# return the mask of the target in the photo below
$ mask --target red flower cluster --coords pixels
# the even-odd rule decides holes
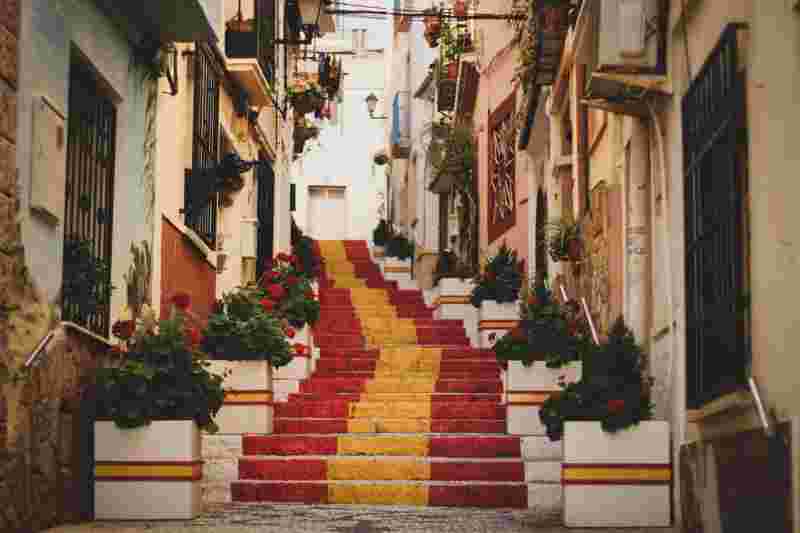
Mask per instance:
[[[294,343],[293,346],[294,351],[296,355],[301,356],[307,355],[309,352],[308,346],[304,344],[300,343]]]
[[[279,284],[274,283],[267,286],[266,290],[273,300],[278,301],[282,300],[286,294],[286,290],[283,286]]]
[[[608,401],[607,406],[609,412],[613,413],[617,413],[625,409],[625,401],[622,399],[613,399]]]
[[[196,327],[187,327],[184,332],[185,335],[188,342],[189,346],[194,347],[199,346],[203,339],[201,331]]]
[[[260,303],[263,309],[267,312],[272,311],[275,305],[273,301],[267,298],[265,298],[260,301]]]
[[[189,294],[185,292],[181,291],[174,294],[171,301],[178,309],[185,311],[190,308],[191,302],[191,298]]]
[[[288,327],[284,329],[284,331],[285,335],[290,338],[294,338],[296,334],[296,330],[292,327]]]
[[[128,340],[132,337],[135,330],[135,322],[132,320],[126,320],[122,321],[117,321],[113,324],[112,329],[112,334],[116,337],[124,341]]]

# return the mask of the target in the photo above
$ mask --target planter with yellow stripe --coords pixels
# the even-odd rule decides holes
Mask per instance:
[[[273,372],[269,361],[233,361],[213,360],[209,369],[212,373],[221,374],[229,372],[223,383],[223,387],[226,393],[224,403],[215,420],[219,428],[219,434],[242,434],[247,433],[268,434],[273,432]]]
[[[478,328],[481,348],[492,348],[497,341],[519,323],[519,302],[499,303],[493,300],[484,300],[481,304],[479,312],[479,317]]]
[[[552,393],[561,390],[560,381],[566,383],[578,381],[581,377],[582,364],[578,362],[570,363],[560,368],[547,368],[544,361],[534,361],[531,365],[526,367],[519,361],[510,361],[508,365],[506,389],[506,399],[508,406],[508,430],[510,434],[521,435],[546,435],[545,429],[539,419],[539,409],[544,402]]]
[[[564,522],[567,527],[665,527],[671,524],[672,469],[671,465],[669,424],[663,421],[647,421],[616,433],[603,432],[599,422],[565,422],[563,444],[562,482],[564,494]]]
[[[462,320],[464,328],[472,346],[478,347],[480,342],[478,331],[479,311],[471,303],[471,295],[474,285],[473,280],[463,280],[459,278],[442,278],[439,282],[439,293],[434,303],[435,310],[434,317],[438,319],[451,319]]]
[[[203,463],[201,455],[201,434],[194,421],[155,421],[144,427],[132,429],[119,429],[112,421],[97,421],[94,426],[95,465],[94,470],[95,487],[94,494],[95,518],[101,520],[193,519],[202,511],[201,482],[203,475]]]

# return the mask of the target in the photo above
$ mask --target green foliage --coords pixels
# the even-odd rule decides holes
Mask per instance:
[[[293,245],[293,253],[297,258],[296,268],[298,274],[310,279],[317,279],[321,274],[323,261],[315,247],[315,241],[308,237],[301,235]]]
[[[564,421],[600,421],[605,432],[616,432],[653,417],[653,406],[650,400],[650,386],[653,380],[643,377],[643,352],[620,316],[611,328],[608,339],[592,356],[584,360],[581,381],[565,385],[563,390],[551,396],[544,403],[539,415],[550,439],[556,441],[562,438]]]
[[[517,259],[517,252],[510,250],[504,242],[497,254],[489,260],[483,273],[479,273],[474,279],[475,286],[471,295],[471,302],[474,307],[479,307],[484,300],[494,300],[500,303],[512,302],[516,300],[521,289],[524,269],[523,261]]]
[[[588,324],[579,305],[574,301],[561,304],[553,298],[551,290],[543,285],[536,285],[532,290],[526,302],[521,303],[521,321],[520,326],[524,331],[531,349],[530,356],[533,360],[544,360],[548,368],[558,368],[572,361],[587,359],[595,348]]]
[[[218,303],[218,312],[211,315],[203,333],[202,348],[216,359],[233,360],[268,360],[275,367],[285,366],[291,360],[290,347],[286,339],[283,325],[279,318],[268,313],[260,302],[262,291],[255,289],[242,289],[225,295],[222,301]]]
[[[531,355],[533,351],[525,333],[521,328],[517,327],[512,330],[497,341],[492,348],[499,362],[500,361],[521,361],[524,366],[530,366],[534,360]]]
[[[259,301],[265,309],[277,317],[285,319],[294,327],[301,328],[307,324],[312,325],[318,321],[320,309],[319,303],[314,297],[310,281],[298,255],[289,255],[282,253],[277,255],[270,268],[262,276],[259,287],[256,293]]]
[[[95,256],[90,241],[72,236],[65,239],[64,248],[64,275],[62,289],[62,297],[67,304],[63,310],[64,320],[76,322],[81,325],[86,325],[91,315],[102,311],[110,305],[111,293],[115,288],[111,283],[111,267],[109,262]]]
[[[202,428],[213,433],[217,429],[213,419],[223,404],[224,392],[222,387],[223,377],[209,372],[203,354],[196,350],[185,330],[183,318],[179,314],[176,318],[161,321],[153,331],[140,329],[128,343],[128,350],[117,365],[99,369],[95,375],[97,417],[101,419],[112,419],[120,428],[132,428],[148,425],[152,420],[192,419]]]
[[[414,243],[401,234],[393,234],[386,243],[386,248],[385,253],[386,257],[393,257],[402,260],[414,257]]]
[[[385,219],[381,219],[376,227],[373,231],[373,241],[376,246],[384,246],[387,242],[392,236],[394,232],[391,226]]]
[[[544,229],[544,233],[541,245],[545,247],[553,261],[580,261],[583,251],[583,249],[580,232],[580,225],[570,217],[567,216],[559,220],[554,220],[546,224]]]

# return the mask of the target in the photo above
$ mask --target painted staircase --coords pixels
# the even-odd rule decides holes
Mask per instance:
[[[230,487],[234,502],[282,502],[504,507],[527,507],[528,493],[519,437],[506,435],[506,410],[502,402],[501,371],[491,351],[471,348],[460,320],[434,320],[419,290],[399,290],[394,282],[385,281],[363,241],[320,241],[319,247],[326,264],[320,286],[321,318],[313,333],[321,354],[313,374],[300,385],[300,392],[275,405],[274,435],[245,435],[237,480]]]

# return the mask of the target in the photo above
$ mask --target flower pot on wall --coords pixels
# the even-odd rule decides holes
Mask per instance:
[[[671,521],[671,484],[670,433],[668,423],[663,421],[644,421],[627,429],[614,433],[603,432],[600,422],[568,422],[564,424],[562,478],[564,497],[564,524],[569,527],[667,527]]]
[[[458,77],[458,68],[459,64],[457,60],[447,64],[447,78],[451,80],[456,80]]]
[[[96,520],[184,520],[193,519],[202,512],[201,483],[203,475],[200,431],[196,423],[190,420],[153,421],[150,425],[131,429],[121,429],[111,421],[99,421],[94,423],[95,476],[94,489],[94,508]]]
[[[235,18],[226,23],[225,40],[225,53],[228,58],[253,58],[257,57],[258,48],[257,33],[255,30],[255,22],[253,19],[247,20],[240,20]]]

